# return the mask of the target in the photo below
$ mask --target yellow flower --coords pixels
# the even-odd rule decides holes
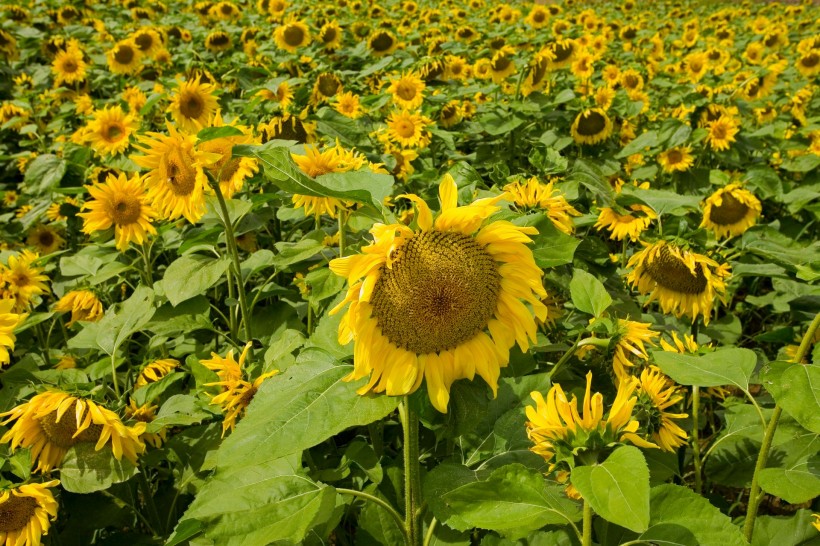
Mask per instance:
[[[735,136],[739,131],[738,122],[733,116],[727,115],[721,115],[719,118],[708,123],[708,133],[706,137],[707,142],[713,150],[720,151],[727,150],[731,147],[731,143],[735,141]]]
[[[523,184],[519,181],[514,182],[504,186],[504,191],[508,192],[514,203],[518,207],[530,209],[536,208],[544,211],[557,229],[566,234],[572,234],[574,230],[573,222],[571,217],[581,215],[566,199],[559,189],[555,188],[553,180],[547,184],[541,183],[537,177],[532,177]]]
[[[290,154],[302,172],[313,178],[324,174],[345,172],[358,170],[366,164],[366,158],[354,151],[347,150],[338,144],[321,152],[317,146],[305,146],[306,155]],[[351,206],[353,202],[346,202],[336,198],[328,197],[322,197],[294,194],[292,200],[295,206],[304,208],[305,215],[312,214],[317,217],[326,214],[335,219],[338,211]]]
[[[171,97],[171,103],[168,109],[176,122],[184,131],[194,133],[207,126],[210,119],[216,111],[218,106],[217,99],[214,94],[215,86],[209,83],[202,83],[199,76],[192,80],[184,81],[178,81],[176,92]]]
[[[229,34],[223,31],[217,30],[212,32],[206,37],[205,44],[206,49],[215,53],[229,50],[233,47],[233,43]]]
[[[334,74],[325,72],[320,74],[316,79],[311,96],[311,104],[316,105],[334,98],[337,94],[342,92],[343,86],[340,79]]]
[[[135,42],[129,38],[116,43],[112,49],[108,51],[106,55],[109,69],[112,73],[116,74],[131,75],[137,73],[142,67],[142,59],[143,55]]]
[[[419,113],[412,113],[405,111],[392,113],[386,121],[387,125],[387,138],[392,142],[404,148],[409,148],[420,149],[426,147],[429,143],[431,139],[431,135],[427,128],[431,123],[430,119]]]
[[[14,332],[17,327],[24,321],[27,316],[26,314],[19,314],[14,312],[14,300],[6,299],[0,299],[0,367],[10,364],[10,355],[9,350],[14,350],[16,338]]]
[[[141,371],[135,383],[135,388],[140,388],[158,380],[164,377],[179,366],[179,361],[172,359],[158,359],[145,366]]]
[[[66,312],[71,311],[71,319],[68,324],[69,326],[77,321],[82,321],[95,322],[102,319],[104,313],[102,304],[93,292],[86,290],[75,290],[67,293],[55,305],[54,310],[58,312]]]
[[[703,204],[703,219],[700,226],[713,231],[718,238],[735,236],[740,235],[755,224],[762,211],[762,206],[759,200],[749,191],[743,188],[738,183],[732,183],[718,190],[706,199]]]
[[[0,514],[2,514],[2,527],[0,527],[0,544],[7,546],[39,546],[41,542],[41,537],[47,535],[52,521],[57,518],[58,504],[49,488],[56,487],[59,483],[58,479],[42,483],[29,483],[5,490],[0,493]]]
[[[689,414],[683,413],[671,413],[666,410],[679,403],[683,398],[679,391],[679,387],[667,377],[655,366],[649,366],[641,372],[639,385],[637,391],[636,418],[641,424],[645,434],[661,449],[665,451],[674,452],[681,446],[687,444],[688,434],[674,421],[687,418]]]
[[[610,239],[621,241],[628,237],[632,242],[637,241],[640,236],[648,227],[653,219],[658,217],[652,209],[643,205],[635,204],[628,207],[632,212],[625,214],[620,214],[613,209],[608,207],[602,208],[594,227],[599,231],[603,229],[610,231]]]
[[[145,447],[138,437],[145,429],[145,424],[139,423],[133,427],[124,426],[116,414],[90,400],[81,399],[60,391],[48,391],[36,395],[29,400],[0,415],[6,418],[3,425],[15,422],[0,439],[0,443],[9,443],[12,451],[20,447],[30,448],[32,461],[37,463],[37,471],[47,472],[59,466],[69,448],[79,443],[94,443],[96,452],[109,444],[115,458],[120,461],[123,456],[136,465],[138,454],[144,452]]]
[[[47,285],[48,277],[42,273],[42,269],[32,264],[39,259],[39,255],[24,249],[20,254],[8,256],[8,266],[0,266],[0,273],[6,284],[4,297],[13,299],[15,303],[14,310],[19,311],[27,308],[33,297],[46,293],[48,289]]]
[[[447,411],[451,383],[459,379],[471,379],[478,373],[496,393],[500,369],[509,362],[509,349],[517,342],[524,352],[535,339],[536,329],[533,313],[541,320],[546,320],[546,308],[539,300],[547,295],[541,284],[542,271],[535,265],[531,251],[526,245],[536,230],[530,227],[518,227],[506,221],[494,221],[482,226],[500,207],[495,204],[505,195],[476,201],[464,207],[457,207],[457,187],[451,176],[445,175],[439,187],[441,211],[435,220],[426,202],[416,195],[404,195],[417,206],[416,231],[403,224],[375,224],[370,231],[375,240],[360,253],[331,261],[330,267],[333,272],[348,279],[349,287],[346,298],[331,313],[350,305],[339,326],[339,342],[344,345],[354,341],[354,370],[346,379],[353,380],[370,375],[369,382],[359,390],[360,395],[372,390],[394,396],[415,392],[425,379],[429,397],[434,407],[443,413]],[[523,303],[522,299],[530,304],[532,311]]]
[[[613,128],[612,122],[603,109],[599,108],[592,108],[579,113],[573,122],[571,129],[571,134],[575,142],[579,144],[596,144],[605,140],[612,134]]]
[[[691,154],[691,149],[688,147],[675,147],[659,154],[657,160],[665,173],[684,172],[688,170],[694,163],[694,158]]]
[[[660,334],[650,329],[651,324],[621,319],[617,319],[618,331],[613,363],[613,370],[619,382],[626,380],[630,377],[629,369],[634,366],[630,357],[636,357],[643,360],[648,360],[649,356],[646,349],[645,343],[651,346],[655,345],[654,341]]]
[[[653,244],[649,244],[630,258],[627,267],[633,268],[627,277],[627,281],[642,294],[649,294],[647,305],[653,301],[658,300],[664,313],[672,313],[678,317],[685,315],[693,320],[699,316],[703,316],[704,324],[708,324],[715,299],[725,300],[725,280],[730,274],[729,264],[720,264],[705,256],[678,247],[661,240]]]
[[[246,157],[232,157],[232,150],[234,145],[251,144],[256,143],[250,128],[234,123],[229,124],[240,130],[244,135],[218,138],[206,141],[199,145],[199,150],[206,153],[212,154],[212,162],[205,167],[219,183],[221,191],[225,198],[229,199],[242,189],[245,180],[258,171],[258,164],[256,158]],[[226,126],[219,110],[211,121],[211,126],[216,127]]]
[[[62,370],[69,369],[73,369],[77,367],[77,362],[75,357],[71,355],[67,354],[63,354],[58,362],[55,366],[55,369]]]
[[[359,118],[363,113],[360,105],[359,96],[351,92],[344,92],[336,95],[333,107],[339,113],[346,117],[353,119]]]
[[[380,29],[373,32],[368,39],[368,46],[370,50],[375,56],[380,57],[388,55],[394,52],[399,45],[394,34],[388,30],[384,29]]]
[[[87,64],[84,60],[83,52],[75,45],[73,44],[65,49],[58,52],[55,57],[52,63],[52,71],[55,77],[55,85],[59,86],[65,84],[71,85],[76,84],[84,80],[86,76]]]
[[[413,72],[405,72],[398,78],[390,80],[390,85],[387,90],[392,96],[393,103],[404,110],[414,110],[420,107],[423,101],[423,95],[426,85],[419,75]]]
[[[36,247],[37,252],[44,254],[50,254],[58,250],[64,245],[65,241],[56,229],[50,226],[42,225],[38,225],[29,231],[26,242],[28,246]]]
[[[101,155],[115,155],[125,151],[129,145],[129,138],[140,126],[133,114],[126,114],[118,105],[95,111],[94,118],[83,133],[84,140],[97,152]]]
[[[88,234],[109,229],[113,226],[117,249],[124,252],[132,242],[142,244],[149,235],[156,235],[156,230],[152,224],[155,214],[147,202],[148,198],[138,175],[127,178],[123,172],[117,176],[109,174],[105,183],[97,183],[86,187],[93,198],[82,206],[85,211],[77,215],[84,219],[83,232]]]
[[[343,33],[341,28],[336,21],[331,21],[324,24],[321,28],[317,37],[317,41],[320,42],[325,50],[330,51],[340,48]]]
[[[129,399],[129,405],[125,407],[125,414],[127,419],[147,424],[150,423],[156,419],[156,414],[157,406],[147,403],[141,406],[137,406],[135,399]],[[143,432],[140,435],[140,440],[157,448],[161,447],[166,438],[166,431],[164,426],[160,431],[155,433]]]
[[[277,46],[290,52],[295,53],[299,49],[309,44],[311,39],[308,27],[303,22],[295,20],[278,26],[274,32],[274,39]]]

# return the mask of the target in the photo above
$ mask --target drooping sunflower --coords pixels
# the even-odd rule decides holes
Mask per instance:
[[[203,83],[199,77],[185,81],[179,81],[176,91],[172,96],[172,100],[168,110],[172,114],[175,121],[184,131],[194,133],[207,126],[209,121],[216,111],[218,106],[217,99],[214,94],[215,86],[209,83]]]
[[[694,163],[694,157],[692,156],[690,147],[686,146],[678,146],[662,152],[657,156],[657,160],[665,173],[684,172],[688,170]]]
[[[494,83],[501,83],[510,76],[516,73],[516,66],[513,59],[514,51],[513,49],[505,46],[494,55],[490,61],[489,70],[490,75]]]
[[[301,21],[294,20],[285,23],[277,27],[274,33],[274,38],[276,45],[280,48],[295,54],[298,49],[306,46],[310,43],[311,39],[308,27]]]
[[[138,437],[145,429],[145,423],[139,423],[132,427],[125,426],[116,414],[92,401],[79,398],[57,390],[44,392],[0,415],[5,418],[3,425],[15,422],[0,439],[0,443],[9,443],[13,452],[19,447],[30,448],[32,461],[37,463],[36,471],[47,472],[60,465],[68,449],[77,444],[85,442],[95,444],[94,450],[99,451],[108,443],[115,458],[120,461],[123,456],[136,465],[138,454],[144,452],[145,447]]]
[[[378,29],[371,34],[368,40],[368,46],[373,55],[379,57],[391,54],[397,49],[399,44],[394,34],[388,30],[384,29]]]
[[[139,129],[139,123],[133,114],[124,112],[120,106],[116,105],[96,110],[93,119],[88,125],[83,134],[85,141],[98,153],[103,156],[108,155],[112,156],[123,152],[129,147],[129,137]]]
[[[681,446],[687,444],[688,434],[674,421],[687,418],[688,414],[684,413],[672,413],[666,410],[682,401],[683,397],[679,392],[679,387],[667,377],[655,366],[649,366],[642,371],[637,391],[637,401],[635,409],[635,417],[642,425],[642,429],[660,449],[670,452],[674,452]]]
[[[554,180],[545,185],[539,181],[537,177],[532,177],[524,183],[517,181],[504,186],[504,190],[511,196],[514,203],[517,207],[528,209],[539,209],[544,211],[558,230],[569,235],[574,232],[572,217],[582,215],[567,200],[560,190],[554,187]]]
[[[423,101],[423,95],[426,85],[419,75],[413,72],[405,72],[398,78],[390,80],[390,85],[387,90],[392,96],[393,103],[405,110],[414,110],[420,107]]]
[[[58,250],[65,244],[65,240],[54,227],[46,225],[38,225],[30,230],[27,237],[26,244],[36,248],[37,252],[41,254],[49,254]]]
[[[547,45],[551,54],[548,62],[551,70],[556,70],[568,66],[573,62],[578,49],[578,45],[576,41],[571,39],[559,39]]]
[[[754,225],[762,212],[762,205],[755,195],[737,183],[732,183],[716,191],[703,202],[703,219],[700,226],[713,231],[718,238],[728,237],[740,235]]]
[[[104,313],[102,304],[95,294],[89,290],[74,290],[65,294],[55,305],[54,310],[58,312],[71,312],[71,318],[68,324],[69,326],[75,322],[80,321],[84,321],[95,322],[103,318]]]
[[[196,149],[196,136],[180,133],[171,123],[167,124],[168,134],[156,133],[148,133],[139,137],[139,142],[135,147],[145,154],[130,157],[136,164],[150,170],[144,177],[148,200],[155,211],[163,218],[171,220],[184,217],[191,223],[197,223],[205,211],[205,193],[208,187],[208,180],[203,167],[211,162],[211,154]]]
[[[234,46],[230,35],[226,32],[217,30],[210,33],[205,40],[205,46],[207,50],[215,53],[229,50]]]
[[[33,265],[39,258],[38,254],[24,249],[19,254],[9,256],[7,266],[0,267],[0,277],[4,283],[4,287],[2,291],[2,297],[14,300],[14,308],[16,312],[22,311],[28,307],[34,297],[48,292],[48,277],[42,273],[42,268]]]
[[[720,264],[708,257],[679,247],[664,240],[651,244],[646,244],[644,249],[634,254],[627,263],[627,268],[632,268],[627,277],[627,281],[642,294],[650,294],[646,305],[657,299],[664,313],[671,313],[678,317],[685,315],[693,320],[702,314],[705,325],[709,323],[715,299],[725,300],[725,282],[730,273],[729,264]]]
[[[333,73],[326,72],[320,74],[317,78],[312,90],[311,99],[312,104],[317,105],[323,102],[330,100],[343,90],[343,86],[341,80]]]
[[[655,345],[654,339],[659,337],[660,333],[650,330],[651,324],[617,318],[617,333],[615,337],[615,347],[613,359],[613,370],[618,381],[622,382],[631,376],[629,370],[635,365],[631,359],[635,357],[645,361],[649,359],[645,343],[651,346]]]
[[[612,208],[608,207],[602,208],[594,227],[599,231],[606,228],[610,233],[610,239],[621,241],[628,237],[632,242],[637,241],[640,236],[648,227],[653,219],[657,218],[656,213],[649,207],[638,204],[634,204],[629,207],[630,211],[625,214],[621,214]]]
[[[206,168],[219,183],[222,194],[228,199],[241,190],[246,179],[258,171],[258,164],[256,159],[251,157],[232,157],[232,150],[234,145],[251,144],[255,141],[250,128],[233,123],[230,125],[242,131],[242,135],[232,136],[209,140],[199,145],[200,151],[212,154],[214,158],[218,158],[207,165]],[[219,110],[211,122],[212,127],[219,127],[225,125]]]
[[[57,53],[52,63],[52,69],[55,79],[55,85],[59,86],[64,84],[71,85],[77,84],[85,79],[88,66],[84,59],[83,51],[73,44]]]
[[[148,402],[139,407],[134,399],[130,399],[129,405],[125,407],[125,411],[126,419],[136,421],[147,425],[156,419],[156,412],[159,407]],[[163,426],[158,432],[144,432],[140,434],[140,441],[159,449],[166,438],[166,430]]]
[[[462,104],[460,100],[451,100],[446,103],[439,112],[438,121],[442,127],[449,128],[459,123],[463,119]]]
[[[386,121],[387,125],[387,138],[392,142],[404,148],[409,148],[420,149],[426,147],[429,143],[432,136],[426,127],[431,124],[431,120],[425,116],[419,113],[411,113],[405,110],[400,112],[395,112],[390,115]]]
[[[110,174],[104,183],[97,182],[90,186],[86,186],[93,199],[86,202],[82,209],[88,211],[77,214],[84,220],[83,232],[88,234],[109,229],[113,226],[117,249],[124,252],[131,243],[142,244],[149,235],[156,235],[156,231],[151,222],[157,216],[148,202],[148,197],[137,173],[129,179],[123,172],[117,176]]]
[[[221,388],[220,393],[212,397],[211,404],[221,406],[224,415],[222,427],[222,437],[229,430],[233,430],[237,419],[242,415],[263,382],[278,373],[276,369],[262,374],[252,381],[245,378],[244,364],[252,344],[249,342],[244,348],[237,363],[233,355],[232,348],[224,358],[215,352],[211,352],[211,359],[200,360],[201,364],[217,373],[219,381],[205,384],[205,386],[217,386]]]
[[[392,396],[415,392],[425,379],[429,398],[436,409],[446,413],[452,383],[459,379],[471,379],[478,373],[496,393],[501,367],[508,365],[510,348],[517,342],[524,352],[535,339],[536,329],[533,314],[543,321],[546,317],[546,309],[540,300],[547,295],[541,283],[542,272],[535,264],[532,253],[526,245],[537,232],[533,227],[520,227],[506,221],[484,222],[501,207],[496,205],[505,195],[479,200],[467,206],[457,207],[457,187],[451,175],[445,175],[439,187],[441,211],[435,220],[426,202],[416,195],[406,195],[417,207],[415,230],[403,224],[376,224],[370,231],[375,241],[362,249],[362,253],[331,261],[330,268],[336,274],[347,278],[350,285],[345,299],[331,313],[350,305],[339,326],[339,343],[354,342],[354,370],[348,377],[349,381],[370,375],[369,382],[358,391],[361,395],[369,391],[382,392]]]
[[[288,114],[272,118],[268,123],[260,123],[257,128],[262,137],[263,143],[272,140],[294,140],[300,143],[311,143],[316,140],[315,123],[305,122],[301,117]]]
[[[321,28],[317,37],[317,41],[321,43],[324,49],[328,51],[332,51],[338,49],[341,45],[343,33],[342,29],[336,21],[331,21],[324,24]]]
[[[14,312],[14,300],[10,299],[0,299],[0,367],[4,366],[10,363],[10,355],[9,350],[14,350],[16,338],[14,331],[25,319],[27,315]]]
[[[112,49],[108,51],[106,55],[109,69],[112,73],[117,74],[129,75],[134,74],[139,71],[142,65],[141,62],[143,55],[133,40],[129,38],[116,43]]]
[[[572,124],[571,129],[571,134],[575,142],[579,144],[588,144],[592,145],[606,140],[613,132],[613,123],[602,108],[592,108],[584,111],[578,114]]]
[[[170,359],[159,359],[151,362],[142,369],[135,383],[135,388],[143,387],[164,377],[179,366],[179,360]]]
[[[315,146],[305,146],[305,155],[291,154],[291,156],[301,171],[312,178],[325,174],[347,172],[361,169],[366,163],[366,158],[352,150],[347,150],[338,144],[323,151]],[[346,209],[354,203],[331,197],[322,197],[294,194],[291,200],[297,208],[303,208],[305,215],[313,215],[317,218],[324,214],[336,219],[338,211]]]
[[[348,91],[336,95],[333,107],[339,113],[346,117],[353,119],[357,119],[363,115],[363,112],[360,103],[359,96],[353,93]]]
[[[59,480],[53,480],[42,483],[29,483],[5,490],[0,495],[0,544],[7,546],[39,546],[41,542],[41,537],[47,535],[52,521],[57,518],[58,504],[50,490],[60,484]]]
[[[797,59],[795,66],[802,75],[807,78],[811,78],[819,74],[820,74],[820,49],[813,49],[808,51]]]
[[[721,115],[719,118],[708,123],[708,133],[706,137],[706,141],[713,150],[720,151],[729,149],[735,140],[735,136],[739,131],[738,121],[733,116],[727,115]]]

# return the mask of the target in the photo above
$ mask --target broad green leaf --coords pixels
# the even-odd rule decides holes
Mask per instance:
[[[210,409],[218,406],[210,406],[204,401],[192,395],[178,394],[169,398],[161,406],[154,421],[148,423],[147,430],[155,433],[167,426],[186,426],[200,423],[201,421],[212,418],[215,414]]]
[[[324,246],[321,242],[314,239],[306,238],[294,243],[286,242],[278,242],[274,244],[279,253],[271,260],[272,264],[279,269],[298,263],[314,256],[323,250]]]
[[[94,451],[95,444],[90,442],[82,442],[73,446],[67,451],[60,467],[60,479],[62,487],[73,493],[90,493],[107,489],[113,484],[125,481],[137,474],[137,468],[125,458],[119,461],[115,459],[111,450],[110,442],[98,451]]]
[[[599,165],[587,160],[579,159],[575,161],[566,181],[576,181],[591,191],[601,206],[612,206],[615,200],[615,196],[613,188],[605,178]]]
[[[161,282],[162,288],[170,303],[175,306],[188,299],[205,294],[207,290],[218,283],[230,265],[230,261],[226,258],[216,259],[204,256],[191,254],[182,256],[169,265]]]
[[[624,158],[637,153],[641,153],[645,151],[645,148],[650,148],[659,144],[659,138],[657,132],[653,130],[651,130],[639,135],[622,149],[616,156],[616,158]]]
[[[749,349],[731,348],[722,348],[710,353],[698,356],[685,355],[662,351],[654,351],[653,355],[656,362],[663,372],[679,384],[704,387],[710,387],[732,385],[744,390],[748,390],[749,380],[754,370],[757,360],[756,354]]]
[[[650,497],[651,509],[650,527],[639,538],[647,540],[652,539],[652,543],[668,545],[674,544],[708,546],[743,546],[747,544],[738,526],[734,525],[729,517],[724,514],[706,499],[685,487],[669,484],[665,484],[652,488]],[[696,542],[690,541],[693,536]]]
[[[681,216],[697,209],[701,199],[697,196],[685,195],[671,191],[650,189],[643,189],[628,185],[624,185],[622,192],[624,195],[633,196],[648,205],[659,215],[670,213],[674,215]]]
[[[95,343],[109,356],[132,334],[142,328],[151,318],[156,310],[153,306],[154,294],[153,290],[144,286],[140,285],[126,301],[113,308],[107,310],[103,318],[98,322],[94,324],[95,328],[90,331],[96,331]],[[85,327],[89,328],[91,324]]]
[[[434,514],[440,521],[457,530],[466,530],[473,527],[492,530],[510,538],[519,538],[546,525],[562,525],[580,520],[579,505],[566,497],[561,486],[548,484],[541,473],[519,464],[506,465],[491,472],[483,471],[477,472],[459,465],[444,463],[431,471],[425,479],[423,493]]]
[[[570,285],[571,298],[574,305],[580,310],[599,318],[603,312],[611,305],[612,299],[601,282],[596,277],[585,271],[580,269],[575,269]]]
[[[240,136],[238,137],[244,136],[244,133],[236,127],[229,125],[224,126],[212,127],[205,127],[196,134],[198,144],[212,140],[229,137]]]
[[[755,522],[752,546],[766,546],[779,545],[820,546],[820,535],[812,525],[815,520],[812,515],[812,511],[803,509],[790,516],[776,516],[760,515]]]
[[[134,391],[132,397],[138,406],[155,401],[167,390],[185,378],[188,374],[181,372],[171,372],[157,381],[148,384]]]
[[[362,508],[357,522],[356,546],[400,545],[404,543],[403,534],[394,518],[390,516],[385,509],[372,502],[365,502]],[[377,489],[373,488],[365,491],[389,502]]]
[[[650,525],[650,500],[649,471],[645,460],[639,449],[633,446],[622,446],[615,450],[603,463],[591,466],[579,466],[572,470],[571,481],[583,498],[589,503],[595,512],[606,520],[636,532],[644,532]]]
[[[64,159],[52,154],[41,154],[34,159],[27,168],[25,174],[22,186],[24,193],[34,195],[43,195],[59,184],[66,172],[68,165]]]
[[[537,265],[542,268],[549,268],[572,263],[575,251],[581,240],[560,231],[553,225],[551,220],[544,214],[527,214],[510,220],[517,225],[537,227],[538,234],[532,236],[533,242],[530,246],[532,250],[534,259]]]
[[[820,433],[820,367],[808,365],[796,364],[784,370],[780,377],[779,389],[774,389],[772,394],[779,405],[801,425],[812,432]]]
[[[759,478],[761,488],[768,493],[781,498],[792,504],[800,504],[808,501],[820,495],[820,438],[814,434],[802,436],[773,449],[768,460],[769,467],[761,471]]]
[[[335,274],[327,268],[322,268],[309,272],[305,277],[305,281],[310,289],[309,300],[315,304],[328,298],[336,296],[345,286],[346,279]]]

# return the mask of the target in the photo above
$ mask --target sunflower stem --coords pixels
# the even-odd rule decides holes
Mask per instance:
[[[416,546],[421,545],[421,530],[418,524],[417,508],[420,502],[419,453],[419,424],[417,415],[410,406],[409,399],[406,395],[399,407],[399,411],[403,429],[404,474],[405,516],[404,526],[411,545]]]
[[[404,527],[404,521],[402,517],[390,504],[375,496],[361,491],[343,488],[336,488],[337,493],[360,498],[377,505],[384,509],[395,521],[402,532],[404,540],[405,546],[411,546],[411,543]]]
[[[144,260],[146,285],[149,287],[153,287],[153,278],[152,267],[150,257],[150,248],[146,241],[141,246],[141,254]]]
[[[345,209],[340,209],[338,215],[338,222],[339,244],[339,258],[344,257],[345,243],[345,237],[344,233],[346,222],[345,213]]]
[[[588,501],[584,498],[583,507],[583,525],[582,546],[592,546],[592,520],[593,512],[591,506]]]
[[[759,477],[761,472],[765,469],[774,436],[782,410],[781,405],[776,405],[765,432],[761,449],[758,455],[749,496],[746,519],[743,530],[746,540],[751,544],[759,505],[763,497],[760,490]],[[813,320],[803,338],[794,360],[797,365],[801,364],[811,345],[814,335],[820,324],[820,313],[818,313]]]
[[[244,328],[245,341],[253,340],[250,317],[248,312],[247,301],[241,267],[235,235],[225,199],[222,193],[219,183],[208,176],[217,198],[221,212],[221,217],[226,233],[226,240],[229,252],[233,262],[234,272],[236,276],[236,283],[239,299],[240,309],[242,316],[242,324]]]
[[[695,490],[698,494],[702,494],[702,484],[701,461],[699,439],[699,421],[700,397],[699,386],[692,386],[692,410],[693,418],[692,441],[693,458],[695,477]]]
[[[434,532],[437,525],[438,521],[435,517],[433,517],[428,527],[428,529],[425,535],[423,546],[429,546],[434,536]]]

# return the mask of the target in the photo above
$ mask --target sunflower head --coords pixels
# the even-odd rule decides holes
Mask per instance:
[[[168,110],[173,116],[178,125],[185,131],[194,133],[207,126],[209,121],[216,111],[217,107],[217,99],[214,93],[215,86],[201,81],[200,76],[191,80],[179,81],[176,92],[173,96]]]
[[[68,324],[70,325],[77,321],[84,321],[95,322],[103,318],[103,308],[102,304],[93,292],[89,290],[74,290],[65,294],[55,305],[54,310],[58,312],[71,312],[71,319]]]
[[[740,235],[754,225],[762,212],[762,206],[759,200],[749,191],[743,188],[738,183],[732,183],[718,190],[706,199],[703,204],[703,219],[700,227],[712,230],[718,238],[728,237]]]
[[[15,545],[30,545],[39,544],[43,535],[47,535],[52,521],[57,518],[58,504],[50,490],[59,484],[58,479],[42,483],[30,483],[11,488],[0,492],[0,539],[4,544]]]
[[[576,117],[571,127],[571,134],[576,143],[581,144],[596,144],[604,141],[613,133],[613,125],[611,120],[603,109],[599,108],[592,108],[579,113]]]
[[[669,410],[680,403],[683,399],[680,388],[655,366],[648,366],[641,373],[637,393],[637,401],[634,412],[635,418],[640,424],[642,433],[661,449],[670,452],[675,452],[681,446],[687,444],[688,434],[674,421],[687,418],[689,414],[681,413],[674,413]]]
[[[117,176],[109,174],[104,183],[97,183],[86,187],[93,199],[86,202],[83,206],[84,212],[77,215],[84,219],[83,232],[89,234],[114,228],[117,249],[124,252],[132,241],[141,245],[149,236],[157,234],[152,222],[156,215],[149,203],[139,174],[128,178],[123,172]]]
[[[280,48],[288,51],[294,53],[299,49],[308,45],[311,39],[308,27],[303,22],[294,20],[283,24],[277,27],[274,33],[275,44]]]

